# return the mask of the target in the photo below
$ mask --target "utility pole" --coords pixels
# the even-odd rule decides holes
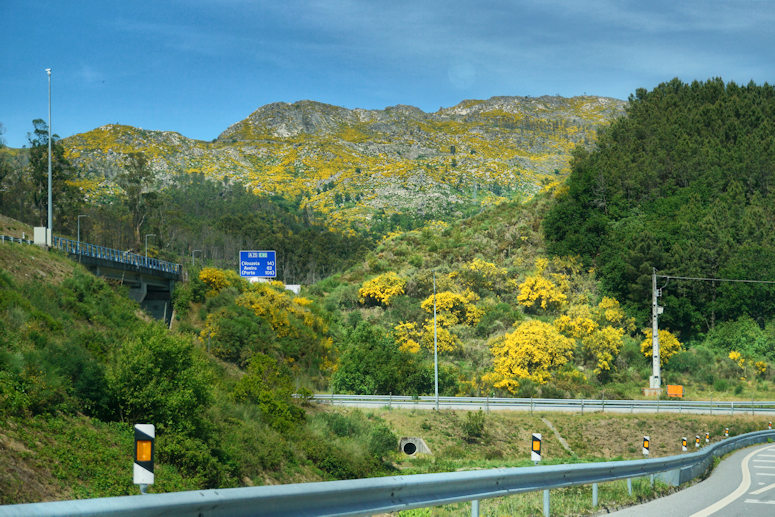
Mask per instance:
[[[660,354],[658,330],[658,317],[664,309],[658,305],[658,298],[660,294],[657,288],[657,280],[656,269],[653,267],[652,274],[652,354],[653,374],[650,378],[650,389],[661,389],[661,371]]]

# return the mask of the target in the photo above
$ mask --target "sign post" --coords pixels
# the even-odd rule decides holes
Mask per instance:
[[[240,251],[239,268],[241,277],[250,278],[276,278],[276,252],[273,250],[266,250],[262,251]]]
[[[154,483],[154,472],[155,426],[152,424],[136,424],[134,427],[134,436],[135,440],[133,474],[133,483],[139,485],[141,493],[146,494],[147,486]]]

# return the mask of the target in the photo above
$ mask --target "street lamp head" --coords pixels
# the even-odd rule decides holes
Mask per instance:
[[[50,76],[51,74],[51,70],[53,69],[49,68],[47,68],[45,69],[46,73]]]

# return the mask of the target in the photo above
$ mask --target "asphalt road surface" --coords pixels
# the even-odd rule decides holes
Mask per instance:
[[[631,507],[611,514],[623,517],[635,517],[658,516],[666,517],[681,516],[701,517],[714,516],[775,516],[775,444],[765,444],[738,450],[722,461],[708,479],[679,492],[644,504]]]

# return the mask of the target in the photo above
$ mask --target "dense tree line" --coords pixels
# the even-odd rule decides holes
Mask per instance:
[[[676,79],[648,91],[639,88],[629,100],[627,114],[601,133],[597,148],[589,152],[582,149],[575,155],[566,191],[558,193],[557,201],[543,222],[549,250],[556,254],[580,255],[587,264],[594,266],[605,290],[626,304],[644,325],[649,316],[652,267],[664,274],[692,277],[775,280],[775,264],[771,259],[775,250],[775,88],[766,84],[740,86],[717,79],[686,84]],[[690,336],[705,333],[720,321],[749,316],[762,326],[775,315],[775,286],[764,284],[672,281],[667,284],[661,304],[666,306],[661,322]]]

